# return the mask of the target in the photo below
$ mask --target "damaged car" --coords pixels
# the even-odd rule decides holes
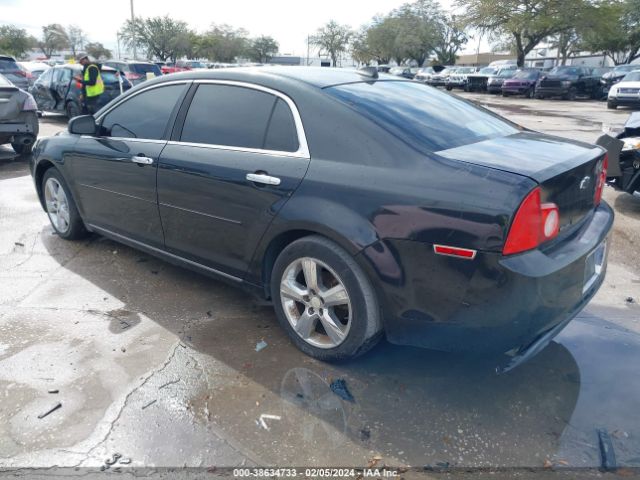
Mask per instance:
[[[617,133],[609,132],[599,138],[597,144],[602,146],[608,150],[608,154],[610,161],[610,166],[607,172],[607,180],[608,184],[617,190],[632,194],[636,192],[640,192],[640,112],[635,112],[630,115],[621,131]]]
[[[5,77],[0,74],[0,144],[10,143],[12,147],[17,154],[25,154],[30,152],[39,132],[39,124],[37,114],[37,106],[33,97],[27,92],[17,87]]]
[[[392,343],[445,350],[509,353],[507,370],[536,354],[580,312],[602,285],[606,270],[608,237],[614,212],[601,198],[608,161],[604,148],[533,132],[460,98],[416,82],[378,73],[375,67],[359,70],[298,67],[224,69],[181,73],[144,82],[102,108],[96,115],[72,118],[67,133],[37,141],[30,167],[38,197],[58,237],[73,241],[93,232],[177,264],[242,287],[272,303],[279,323],[295,346],[310,356],[327,361],[346,360],[365,353],[384,336]]]

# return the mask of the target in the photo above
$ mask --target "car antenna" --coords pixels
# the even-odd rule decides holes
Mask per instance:
[[[376,79],[379,77],[377,67],[365,66],[357,70],[358,73],[364,76],[370,77],[371,78]]]

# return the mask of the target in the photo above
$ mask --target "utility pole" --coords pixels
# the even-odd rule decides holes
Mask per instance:
[[[133,26],[135,22],[134,9],[134,0],[130,0],[131,19],[132,25]],[[133,57],[135,61],[137,59],[136,44],[134,40],[133,47]],[[134,34],[135,36],[135,31]]]
[[[310,48],[310,37],[311,36],[307,35],[307,51],[306,66],[309,66]]]

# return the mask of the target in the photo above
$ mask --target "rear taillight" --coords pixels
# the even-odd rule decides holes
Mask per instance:
[[[596,186],[594,196],[594,205],[597,207],[601,202],[604,186],[606,182],[608,165],[608,157],[606,153],[603,159],[598,165],[596,172]]]
[[[82,89],[83,85],[81,81],[77,80],[76,79],[76,84],[75,82],[76,88],[81,89]]]
[[[535,187],[527,196],[521,204],[515,216],[505,243],[503,250],[503,255],[508,255],[522,252],[536,248],[541,244],[556,237],[558,235],[560,224],[559,210],[556,204],[552,203],[541,203],[541,191],[540,187]]]
[[[37,104],[33,96],[29,94],[28,93],[27,97],[24,102],[22,108],[23,111],[33,111],[37,110]]]

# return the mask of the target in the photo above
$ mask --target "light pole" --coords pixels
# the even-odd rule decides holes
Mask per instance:
[[[135,22],[134,9],[134,0],[130,0],[131,19],[132,27],[132,28],[136,28],[134,26]],[[133,45],[133,57],[135,61],[137,59],[136,44],[134,40]],[[134,35],[135,37],[135,33],[134,31]]]

